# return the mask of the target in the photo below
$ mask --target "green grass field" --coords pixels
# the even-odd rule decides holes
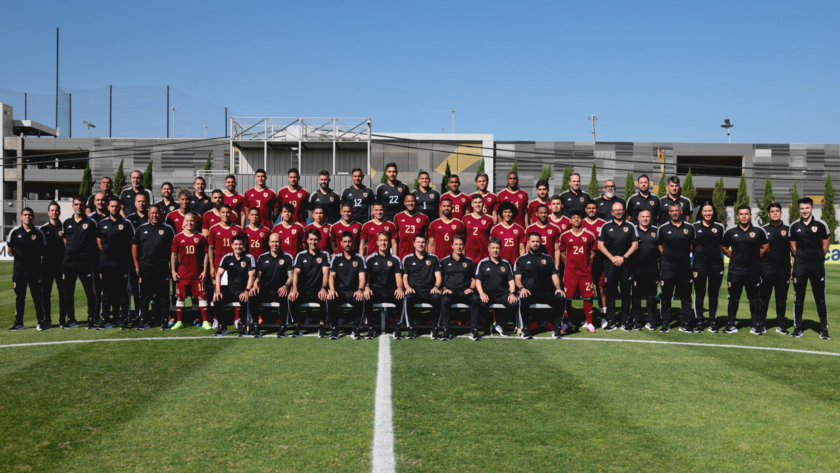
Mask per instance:
[[[618,340],[685,342],[805,350],[840,354],[836,341],[822,341],[812,329],[799,340],[769,332],[761,338],[742,331],[735,335],[634,332],[575,334],[562,341],[541,338],[530,341],[493,337],[476,343],[460,337],[447,344],[427,339],[391,341],[394,448],[397,471],[840,471],[840,356],[710,346],[627,343]],[[379,341],[299,339],[213,339],[208,332],[191,327],[178,332],[144,331],[30,330],[0,333],[0,345],[109,339],[113,342],[0,347],[0,471],[370,471]],[[0,311],[5,329],[12,324],[14,305],[10,263],[0,264]],[[829,318],[840,303],[840,284],[828,287]],[[840,268],[828,267],[829,282],[840,281]],[[76,298],[78,319],[84,320],[83,295]],[[25,324],[34,328],[34,311],[29,303]],[[805,317],[814,320],[813,300],[807,300]],[[741,321],[748,319],[747,301],[742,296]]]

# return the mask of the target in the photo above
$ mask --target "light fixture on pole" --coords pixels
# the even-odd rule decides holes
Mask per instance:
[[[591,125],[592,131],[591,129],[593,143],[597,142],[596,141],[596,137],[595,122],[598,119],[594,114],[589,117],[587,117],[587,120],[591,121]]]
[[[457,111],[459,110],[449,110],[449,111],[452,115],[452,132],[454,135],[455,131],[455,113],[459,112]]]
[[[87,127],[88,131],[88,138],[90,138],[90,130],[91,128],[95,128],[95,125],[89,122],[83,120],[81,123],[82,125]]]
[[[180,108],[170,107],[170,109],[173,113],[172,118],[173,116],[173,139],[177,138],[176,137],[175,130],[175,112]]]
[[[731,124],[730,119],[726,118],[725,120],[724,118],[724,123],[721,127],[726,129],[728,138],[728,141],[731,145],[731,138],[730,129],[735,126],[733,125],[735,124]]]

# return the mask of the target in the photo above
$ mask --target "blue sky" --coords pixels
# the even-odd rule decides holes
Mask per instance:
[[[38,94],[55,93],[55,27],[61,27],[61,84],[69,89],[120,86],[169,86],[180,91],[171,106],[180,107],[181,136],[203,136],[203,123],[209,124],[208,137],[221,135],[224,116],[219,106],[229,106],[231,113],[253,116],[370,116],[378,132],[450,132],[450,109],[457,109],[456,132],[493,133],[498,140],[591,140],[587,115],[596,114],[599,141],[665,141],[724,142],[723,117],[733,120],[733,142],[837,143],[840,124],[839,2],[664,2],[261,2],[43,2],[34,7],[21,1],[4,6],[5,25],[0,29],[1,89]],[[124,96],[118,125],[130,135],[165,134],[165,105],[158,89],[121,89],[155,91],[154,100],[132,104],[133,95]],[[88,115],[107,123],[107,100],[95,103]],[[139,111],[143,104],[153,104],[154,114]],[[74,123],[83,118],[84,110],[74,110]],[[100,124],[95,133],[107,135],[107,127]],[[74,124],[74,137],[82,133]]]

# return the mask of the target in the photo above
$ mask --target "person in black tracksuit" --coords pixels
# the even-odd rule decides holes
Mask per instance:
[[[824,262],[832,238],[826,223],[813,217],[813,200],[806,197],[798,201],[801,218],[791,224],[789,233],[792,252],[794,256],[794,262],[792,272],[795,298],[794,303],[794,331],[791,335],[798,338],[802,336],[803,330],[802,320],[807,286],[810,280],[812,292],[815,302],[820,324],[820,339],[830,339],[828,332],[827,310],[825,297],[826,277]]]
[[[402,264],[404,275],[403,281],[406,292],[404,300],[404,312],[406,324],[408,328],[408,339],[416,338],[415,326],[420,308],[415,307],[416,304],[424,303],[432,305],[431,312],[432,316],[440,312],[442,279],[440,264],[437,256],[426,252],[427,239],[425,235],[417,234],[414,239],[415,252],[404,257]],[[398,324],[394,334],[395,339],[401,339],[400,327],[401,323]],[[437,327],[433,327],[431,335],[435,336]]]
[[[497,237],[490,237],[488,245],[489,256],[478,262],[476,269],[476,286],[481,302],[481,308],[486,325],[485,336],[491,336],[493,327],[503,337],[509,336],[504,327],[510,319],[512,314],[518,312],[519,299],[517,299],[514,278],[514,272],[510,262],[500,257],[502,241]],[[500,316],[497,312],[497,321],[492,325],[489,316],[490,305],[499,304],[505,306]]]
[[[126,218],[133,226],[135,230],[140,226],[148,222],[148,216],[149,200],[148,195],[144,193],[136,194],[135,201],[135,212],[127,214]],[[137,311],[140,306],[140,298],[139,283],[137,279],[137,273],[133,270],[129,272],[129,283],[128,292],[134,303],[134,311],[129,310],[129,318],[137,317]],[[122,213],[126,213],[124,207]]]
[[[736,320],[741,293],[745,290],[748,298],[751,321],[751,334],[762,335],[766,332],[760,313],[761,258],[769,251],[768,237],[765,231],[751,223],[751,208],[747,205],[742,205],[737,210],[738,225],[727,230],[724,234],[721,244],[721,251],[730,258],[727,277],[729,297],[727,326],[723,333],[737,333]]]
[[[628,216],[628,220],[636,226],[639,221],[638,216],[641,211],[647,210],[651,213],[650,226],[659,227],[660,205],[660,199],[650,191],[650,180],[648,176],[644,174],[638,178],[638,193],[634,194],[627,200],[626,207],[626,212]]]
[[[563,215],[569,218],[573,210],[577,210],[585,214],[585,210],[586,204],[592,200],[589,194],[581,189],[581,179],[579,174],[575,172],[570,175],[569,181],[569,189],[559,195],[563,203]]]
[[[452,304],[464,303],[469,306],[471,318],[471,340],[478,340],[478,331],[480,308],[480,302],[475,287],[474,277],[476,268],[474,262],[464,254],[465,238],[460,235],[455,235],[452,240],[453,253],[440,261],[443,283],[443,288],[441,300],[441,323],[435,325],[442,325],[444,332],[441,340],[446,341],[450,339],[450,317]]]
[[[281,238],[279,234],[273,232],[269,237],[269,250],[256,258],[256,282],[250,294],[253,319],[257,325],[255,332],[255,338],[261,335],[257,313],[262,303],[279,303],[277,314],[281,325],[277,333],[277,338],[286,338],[286,328],[290,314],[289,296],[293,281],[294,264],[291,256],[281,250]],[[292,337],[296,338],[301,336],[300,320],[293,320],[295,326]]]
[[[45,317],[48,324],[52,325],[51,313],[52,305],[51,297],[54,280],[56,285],[59,298],[59,320],[62,326],[66,323],[66,309],[63,296],[62,264],[65,250],[63,235],[63,226],[59,218],[61,211],[58,202],[50,202],[48,209],[49,222],[39,227],[47,239],[47,248],[43,260],[42,295]]]
[[[368,256],[366,260],[367,275],[366,279],[367,285],[365,292],[369,302],[367,306],[371,308],[374,304],[389,303],[395,305],[399,314],[396,319],[402,318],[404,292],[403,281],[403,273],[400,260],[397,256],[391,253],[391,238],[386,232],[380,232],[376,237],[378,251]],[[375,338],[375,331],[370,320],[372,310],[368,310],[365,316],[370,327],[366,338],[371,339]]]
[[[634,328],[631,318],[631,305],[632,297],[631,290],[633,279],[633,255],[638,249],[639,236],[636,226],[625,220],[624,207],[623,203],[615,202],[612,208],[613,219],[604,225],[600,230],[598,247],[604,258],[604,263],[608,325],[605,330],[610,331],[616,329],[615,299],[619,290],[622,298],[622,316],[620,322],[624,331],[630,331]]]
[[[657,303],[656,298],[660,278],[659,261],[661,256],[658,246],[658,227],[651,225],[652,213],[648,208],[637,213],[636,218],[637,229],[639,234],[639,248],[636,254],[636,260],[633,266],[633,308],[634,330],[641,330],[643,326],[649,330],[655,330],[658,324],[658,318],[656,310]],[[646,299],[647,307],[647,319],[644,323],[641,314],[642,298]]]
[[[136,228],[132,244],[132,250],[135,269],[138,276],[140,299],[140,306],[138,310],[139,320],[135,328],[139,330],[150,328],[149,321],[154,318],[158,319],[161,325],[161,330],[167,330],[170,304],[169,295],[171,246],[175,236],[174,229],[161,221],[162,211],[157,205],[149,208],[149,222]],[[149,303],[154,300],[154,311],[149,311]]]
[[[791,278],[790,227],[784,224],[781,219],[782,209],[780,203],[774,202],[767,207],[770,223],[761,228],[768,234],[769,244],[769,251],[761,261],[761,277],[762,281],[760,294],[761,304],[761,315],[762,321],[766,322],[770,298],[775,291],[775,303],[777,323],[776,331],[781,334],[787,335],[785,314],[787,298]]]
[[[77,278],[81,281],[87,300],[87,328],[93,330],[96,319],[98,274],[95,265],[99,258],[96,234],[96,222],[84,215],[84,201],[80,196],[73,200],[74,215],[63,223],[63,236],[65,243],[65,251],[62,271],[65,305],[67,312],[67,321],[61,328],[72,328],[77,325],[75,314],[75,291]]]
[[[240,324],[239,337],[245,336],[249,326],[255,324],[255,320],[248,320],[251,314],[249,309],[250,293],[255,283],[256,277],[256,262],[253,256],[247,252],[247,240],[244,234],[238,234],[231,239],[232,251],[223,257],[216,271],[216,277],[214,283],[213,308],[215,318],[219,323],[219,327],[213,336],[223,336],[228,334],[227,326],[233,323],[238,318],[246,319]],[[234,317],[225,316],[225,304],[238,303],[241,307],[234,307]],[[222,278],[227,273],[227,285],[221,285]],[[142,293],[142,280],[141,282],[141,295]],[[157,293],[159,298],[161,293]]]
[[[691,214],[691,203],[689,199],[681,195],[680,179],[676,176],[671,176],[668,180],[668,194],[660,198],[660,215],[659,219],[660,225],[674,218],[670,213],[671,207],[678,207],[680,211],[679,219],[687,221]]]
[[[118,198],[114,197],[108,203],[109,217],[99,222],[97,226],[97,238],[101,254],[99,262],[100,278],[100,285],[102,289],[102,320],[97,328],[104,329],[111,328],[116,321],[111,316],[117,317],[121,323],[122,330],[128,330],[128,274],[132,270],[131,257],[131,251],[134,234],[134,227],[129,221],[121,216],[121,204]]]
[[[552,338],[557,339],[562,339],[562,326],[566,303],[565,294],[561,287],[561,283],[558,271],[551,256],[541,252],[541,236],[536,232],[532,232],[528,237],[528,252],[516,259],[514,269],[515,283],[519,290],[519,312],[522,326],[521,337],[527,339],[532,339],[529,326],[533,320],[530,305],[535,304],[546,304],[550,306],[554,314],[554,326]]]
[[[660,271],[661,283],[661,313],[662,325],[660,332],[666,333],[670,331],[670,319],[671,299],[675,289],[679,296],[681,303],[680,332],[692,332],[689,323],[691,312],[691,254],[695,238],[695,228],[683,220],[682,208],[676,204],[669,207],[669,221],[659,227],[658,238],[659,250],[661,254],[661,267]]]
[[[8,234],[7,247],[9,254],[14,257],[13,272],[13,284],[15,296],[15,319],[10,331],[22,330],[27,286],[31,295],[36,314],[38,331],[50,328],[46,318],[42,301],[42,281],[43,273],[42,260],[46,253],[47,245],[46,237],[42,231],[33,225],[34,211],[26,206],[21,213],[21,226],[14,229]]]
[[[318,338],[326,338],[326,319],[329,290],[328,286],[330,258],[328,253],[319,249],[321,234],[317,229],[311,229],[306,236],[307,249],[298,253],[294,260],[294,271],[292,291],[289,298],[293,320],[299,322],[303,320],[301,313],[301,305],[305,303],[318,303],[318,318],[319,322],[318,333]]]
[[[696,321],[695,331],[703,332],[704,310],[704,302],[707,292],[709,301],[709,332],[718,333],[716,320],[720,287],[723,279],[724,265],[720,247],[724,232],[724,226],[717,221],[714,207],[710,202],[705,202],[700,206],[699,215],[700,222],[694,224],[696,238],[693,253],[693,265],[695,317]]]
[[[353,325],[351,336],[354,340],[362,339],[360,332],[362,317],[365,311],[365,284],[366,274],[365,259],[354,250],[354,235],[350,232],[345,232],[340,238],[342,252],[334,255],[330,265],[330,274],[329,285],[332,299],[328,305],[328,315],[332,331],[331,340],[339,338],[338,323],[339,315],[343,310],[339,307],[345,304],[350,304],[353,317]]]

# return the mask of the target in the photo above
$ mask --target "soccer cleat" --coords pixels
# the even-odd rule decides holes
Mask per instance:
[[[776,332],[780,334],[787,335],[789,335],[789,333],[784,326],[779,326],[776,328]]]
[[[618,327],[614,324],[608,323],[606,327],[603,329],[606,331],[614,331],[618,329]]]
[[[680,332],[685,333],[693,333],[693,330],[689,328],[681,326],[680,325],[679,330]]]
[[[717,326],[713,324],[708,327],[708,331],[711,333],[720,333],[719,329],[716,327]]]
[[[803,334],[803,330],[800,328],[796,328],[795,326],[794,332],[790,335],[794,338],[798,338],[802,337]]]
[[[332,327],[332,331],[330,336],[329,339],[332,340],[339,340],[340,336],[339,332],[337,327]]]
[[[135,326],[135,330],[146,330],[151,328],[151,326],[147,323],[139,323],[139,324]]]
[[[394,332],[393,334],[393,338],[396,340],[402,340],[403,338],[403,336],[398,327]]]
[[[302,330],[300,325],[296,325],[294,328],[292,335],[292,338],[298,338],[302,336]]]
[[[200,327],[202,326],[202,322],[198,319],[194,319],[193,324],[196,327]]]
[[[728,334],[733,334],[738,332],[738,330],[735,326],[731,325],[728,325],[723,331],[723,333]]]
[[[182,322],[181,321],[177,321],[171,328],[173,330],[178,330],[183,328],[184,326]]]
[[[655,326],[650,323],[646,323],[644,327],[647,330],[654,331],[656,330],[656,326]]]
[[[590,333],[597,333],[595,326],[592,324],[586,324],[582,327],[584,328]]]
[[[10,333],[12,331],[17,331],[24,330],[25,328],[23,324],[20,324],[16,323],[9,329]]]
[[[325,325],[319,325],[318,332],[318,338],[327,338],[326,328]]]
[[[555,329],[552,333],[552,338],[555,339],[563,339],[562,333],[557,329]]]
[[[170,328],[171,328],[176,324],[176,320],[174,319],[169,319],[168,324],[167,322],[167,327]]]
[[[376,338],[376,333],[374,329],[372,328],[371,327],[365,337],[367,339],[371,340]]]
[[[481,338],[477,329],[473,329],[470,333],[469,338],[470,340],[475,341],[479,341],[482,339]]]
[[[201,328],[205,330],[211,330],[213,329],[212,325],[209,321],[205,321],[201,324]]]
[[[524,339],[533,339],[533,337],[531,334],[530,330],[526,327],[527,328],[523,328],[520,334],[520,337]]]
[[[827,329],[826,330],[822,330],[820,333],[820,338],[824,340],[830,340],[830,337],[828,332]]]
[[[662,333],[667,333],[671,330],[669,325],[664,325],[660,328],[659,332]]]
[[[417,336],[413,328],[409,328],[408,330],[407,339],[416,339],[417,337]]]
[[[500,336],[504,337],[508,337],[509,335],[504,329],[501,325],[496,324],[494,328],[495,328],[495,330]]]
[[[214,332],[214,336],[219,337],[229,334],[228,333],[227,327],[223,325],[219,325],[219,326],[215,333]]]
[[[351,333],[351,338],[354,340],[359,340],[363,339],[363,338],[358,329],[353,329]]]
[[[452,338],[450,333],[449,330],[445,330],[443,333],[442,337],[439,339],[442,341],[450,341],[451,339]]]

